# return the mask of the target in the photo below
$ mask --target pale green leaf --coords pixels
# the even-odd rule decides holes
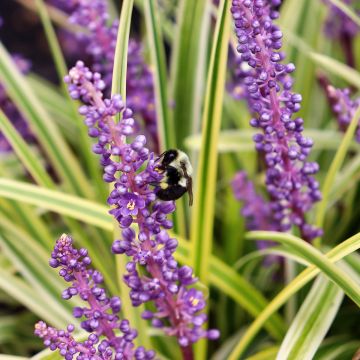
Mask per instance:
[[[217,142],[221,124],[222,106],[224,91],[226,66],[228,51],[228,44],[230,33],[230,0],[223,0],[220,4],[213,44],[205,96],[205,103],[203,115],[203,124],[202,141],[199,164],[197,170],[197,176],[194,197],[194,207],[192,215],[191,237],[192,249],[191,254],[195,273],[205,285],[208,280],[208,264],[212,248],[215,201],[216,182],[217,170]]]
[[[291,359],[296,360],[311,360],[322,342],[337,314],[343,298],[343,293],[339,287],[322,276],[320,276],[315,282],[305,300],[302,304],[285,337],[278,353],[276,359],[281,360]]]
[[[238,360],[244,352],[259,331],[272,314],[285,304],[288,300],[292,296],[309,282],[317,275],[320,273],[319,267],[311,266],[302,272],[275,297],[264,310],[257,317],[246,332],[244,336],[233,351],[229,360]],[[328,252],[326,256],[332,263],[336,262],[359,249],[360,247],[360,233],[359,233],[344,241]],[[272,234],[270,238],[274,238]],[[261,232],[265,235],[266,232]]]
[[[58,175],[67,185],[70,189],[78,194],[86,195],[90,198],[94,197],[90,185],[84,173],[72,152],[62,137],[56,125],[51,119],[37,98],[24,77],[20,73],[12,61],[10,56],[1,43],[0,46],[0,75],[1,81],[5,84],[9,95],[14,102],[25,116],[40,143],[52,162],[53,167]]]

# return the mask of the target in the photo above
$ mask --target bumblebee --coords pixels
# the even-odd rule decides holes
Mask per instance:
[[[193,170],[188,157],[185,153],[177,149],[170,149],[161,154],[156,161],[160,163],[156,167],[156,171],[164,174],[163,178],[159,184],[158,182],[155,192],[158,198],[165,201],[175,200],[178,199],[188,191],[189,197],[189,205],[191,206],[193,202],[192,183],[192,177]]]

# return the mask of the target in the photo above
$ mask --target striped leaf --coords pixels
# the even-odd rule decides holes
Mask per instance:
[[[250,235],[251,239],[274,241],[279,242],[288,247],[296,253],[317,267],[331,280],[336,284],[360,307],[360,286],[342,270],[335,265],[324,255],[310,244],[299,238],[290,234],[271,232],[254,231]],[[265,236],[264,240],[262,236]]]
[[[44,165],[34,153],[34,152],[21,136],[11,122],[0,109],[0,128],[3,133],[11,145],[14,151],[20,159],[35,181],[43,186],[50,188],[54,188],[53,181],[45,170]]]
[[[169,102],[167,94],[167,74],[165,53],[160,23],[158,16],[159,11],[154,0],[145,1],[145,16],[149,47],[154,71],[157,125],[157,132],[160,144],[160,152],[176,147],[175,136],[173,127],[173,123],[170,119],[169,115]]]
[[[276,359],[281,360],[291,359],[296,360],[312,360],[323,339],[327,333],[337,313],[343,299],[344,294],[340,288],[321,275],[315,282],[292,323],[282,343]]]
[[[173,117],[173,122],[176,129],[176,135],[178,147],[182,148],[184,138],[190,134],[192,130],[196,132],[200,129],[204,90],[207,65],[208,43],[207,39],[210,28],[210,12],[207,0],[185,0],[181,2],[178,14],[178,24],[176,30],[172,60],[171,79],[172,77],[172,101],[174,102]]]
[[[12,62],[10,57],[1,43],[0,46],[0,75],[1,81],[5,84],[10,97],[19,108],[25,116],[40,143],[50,159],[55,171],[71,191],[81,195],[86,195],[90,198],[93,198],[93,193],[83,171],[68,146],[63,139],[56,125],[51,119],[37,98],[24,77],[19,72]]]
[[[209,275],[208,270],[213,238],[213,227],[215,203],[215,197],[217,170],[217,144],[221,121],[223,96],[225,84],[225,74],[228,49],[228,44],[230,32],[230,1],[223,0],[219,8],[219,12],[213,44],[205,96],[205,104],[203,116],[202,145],[201,145],[194,197],[194,207],[192,217],[191,236],[192,252],[191,250],[192,262],[195,272],[203,283],[207,284]]]
[[[320,269],[312,265],[299,274],[295,279],[279,292],[279,293],[257,317],[247,330],[240,342],[237,345],[228,360],[236,360],[240,359],[242,355],[250,344],[251,342],[271,315],[287,302],[294,294],[302,288],[316,276],[320,273]],[[326,256],[332,263],[334,263],[358,250],[360,247],[360,233],[359,233],[342,242],[327,253]],[[259,240],[258,234],[263,239],[270,234],[269,240],[278,235],[280,236],[285,234],[270,232],[255,232],[256,236],[252,238],[252,233],[248,233],[248,238]]]

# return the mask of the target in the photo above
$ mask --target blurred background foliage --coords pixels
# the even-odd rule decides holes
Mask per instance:
[[[209,289],[210,325],[221,329],[221,339],[209,347],[207,358],[220,359],[236,358],[232,352],[240,340],[248,339],[251,346],[244,346],[243,357],[255,360],[275,358],[281,346],[282,352],[295,351],[290,359],[306,359],[299,349],[312,349],[316,359],[350,359],[360,346],[359,314],[357,305],[322,275],[312,282],[315,272],[302,282],[293,279],[312,262],[303,253],[282,242],[272,250],[258,250],[255,242],[247,239],[244,219],[240,214],[241,205],[234,197],[230,184],[236,172],[245,169],[261,193],[265,194],[264,173],[252,142],[253,131],[249,125],[250,115],[245,101],[236,101],[229,92],[220,90],[221,80],[211,76],[209,68],[216,38],[217,6],[208,0],[158,0],[156,4],[161,45],[164,50],[165,77],[158,90],[167,94],[167,120],[174,128],[172,140],[165,134],[165,143],[185,150],[189,153],[195,168],[195,179],[215,171],[215,178],[209,177],[207,185],[195,189],[195,198],[214,201],[214,212],[210,207],[190,209],[179,199],[175,231],[181,241],[178,256],[180,262],[198,264],[201,280]],[[3,22],[0,32],[0,81],[30,125],[33,137],[22,143],[20,135],[0,113],[0,128],[15,150],[0,153],[0,353],[28,357],[34,355],[44,347],[33,335],[33,325],[40,317],[55,326],[64,327],[66,323],[73,322],[70,309],[74,302],[63,302],[60,297],[64,284],[47,264],[54,241],[62,232],[70,233],[79,245],[87,247],[96,265],[104,274],[107,287],[113,294],[119,292],[114,258],[109,251],[112,240],[112,224],[105,201],[107,189],[101,179],[96,157],[91,154],[89,144],[81,134],[84,130],[80,119],[74,115],[74,106],[64,92],[35,2],[31,0],[1,0],[0,12]],[[280,10],[279,24],[284,33],[283,49],[287,55],[287,60],[296,64],[295,91],[303,96],[301,113],[306,130],[316,143],[310,159],[320,163],[318,179],[322,185],[343,139],[319,82],[319,76],[325,75],[336,87],[352,87],[355,96],[360,93],[360,57],[360,36],[354,39],[355,69],[347,67],[341,44],[326,37],[323,28],[329,9],[322,1],[304,0],[284,0]],[[360,231],[359,208],[360,147],[352,138],[343,148],[347,152],[342,168],[338,170],[329,193],[321,251],[326,253]],[[141,41],[144,47],[144,56],[154,74],[159,73],[158,54],[151,54],[151,30],[146,22],[146,7],[143,0],[136,0],[131,26],[131,36]],[[56,30],[69,68],[80,55],[66,43],[64,30],[78,31],[67,22],[67,14],[49,2],[49,13]],[[338,260],[348,254],[341,268],[359,285],[359,255],[354,251],[360,246],[359,237],[332,255]],[[165,358],[176,359],[180,355],[174,352],[175,342],[148,328],[154,346]],[[214,86],[224,101],[205,119],[204,109],[209,87]],[[203,154],[201,131],[206,120],[209,127],[220,128],[211,141],[211,153]],[[264,263],[264,256],[275,253],[293,260],[292,276],[285,276],[282,262]],[[20,54],[31,62],[31,71],[25,75],[21,74],[12,63],[10,54]],[[122,4],[108,0],[112,18],[116,18]],[[248,332],[254,319],[260,319],[259,332]],[[292,336],[294,329],[299,329],[295,345],[282,340]],[[232,64],[228,63],[225,83],[231,81]],[[269,310],[265,324],[258,316],[265,309]],[[201,231],[213,226],[210,238],[206,238]],[[230,55],[234,42],[232,30],[228,42]],[[218,49],[220,55],[226,60],[227,50]],[[322,315],[318,323],[310,314]],[[309,216],[315,223],[316,208]],[[277,306],[268,309],[273,298]],[[200,241],[202,247],[195,250]]]

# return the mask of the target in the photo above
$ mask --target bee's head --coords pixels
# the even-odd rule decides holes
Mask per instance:
[[[178,155],[178,151],[174,149],[170,149],[163,153],[163,155],[162,162],[161,162],[163,166],[167,166],[176,159]]]

